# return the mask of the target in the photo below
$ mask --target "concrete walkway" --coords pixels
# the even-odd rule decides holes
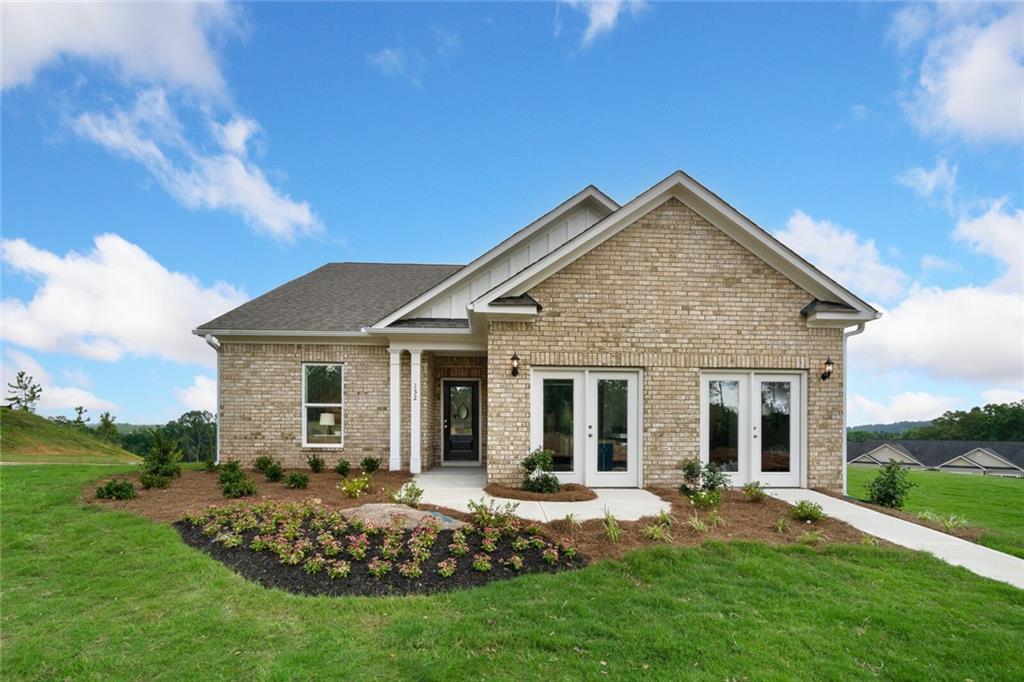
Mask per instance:
[[[769,495],[792,504],[802,500],[808,500],[820,504],[827,515],[842,521],[866,533],[911,549],[928,552],[950,564],[961,566],[979,575],[1001,581],[1024,589],[1024,560],[917,524],[811,490],[795,489],[771,489],[766,491]]]
[[[424,491],[421,502],[466,512],[468,508],[467,501],[478,501],[482,498],[500,503],[513,502],[518,504],[517,515],[525,519],[544,522],[561,519],[572,512],[580,521],[603,518],[606,507],[618,520],[631,521],[646,516],[653,516],[663,510],[671,512],[671,504],[646,490],[632,489],[595,489],[598,499],[581,502],[543,502],[505,499],[492,497],[484,492],[485,472],[482,467],[438,467],[415,476],[415,481]]]

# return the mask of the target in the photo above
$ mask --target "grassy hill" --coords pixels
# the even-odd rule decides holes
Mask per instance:
[[[118,446],[103,442],[90,433],[55,424],[44,418],[23,410],[13,410],[5,408],[0,411],[0,461],[7,462],[113,463],[137,463],[142,459]]]

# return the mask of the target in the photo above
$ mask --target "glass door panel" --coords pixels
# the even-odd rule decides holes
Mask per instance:
[[[636,487],[639,483],[638,468],[638,437],[639,427],[638,374],[634,372],[615,372],[591,369],[588,373],[586,400],[587,404],[587,462],[586,485],[597,487]]]
[[[707,383],[708,407],[708,460],[720,466],[724,472],[735,473],[739,471],[740,456],[739,439],[739,425],[741,398],[740,380],[711,380]]]
[[[543,440],[542,447],[553,452],[554,471],[559,472],[570,472],[574,470],[575,448],[575,432],[574,379],[554,378],[544,378],[543,383]]]
[[[801,421],[803,413],[801,399],[801,385],[799,376],[787,375],[755,374],[751,410],[757,420],[753,432],[753,456],[751,478],[769,486],[795,487],[800,485]]]
[[[629,471],[628,447],[630,438],[629,430],[628,381],[624,379],[605,379],[597,378],[597,471],[602,472],[624,472]]]

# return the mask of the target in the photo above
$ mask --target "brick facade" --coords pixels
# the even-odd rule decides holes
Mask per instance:
[[[342,458],[356,464],[366,456],[382,457],[386,466],[388,454],[389,426],[388,394],[389,388],[389,357],[387,347],[375,345],[289,344],[280,343],[265,344],[223,342],[219,354],[219,406],[220,449],[222,461],[235,459],[249,466],[258,455],[271,455],[287,466],[305,466],[308,453],[318,452],[330,466]],[[344,392],[344,448],[303,448],[301,427],[302,381],[301,366],[303,362],[339,362],[345,365]]]
[[[699,454],[699,376],[704,369],[816,370],[828,356],[836,362],[832,380],[822,383],[812,371],[808,385],[807,416],[808,486],[840,490],[842,475],[844,357],[841,328],[809,328],[799,312],[813,297],[678,201],[671,199],[529,291],[543,309],[532,322],[491,321],[488,336],[489,480],[515,484],[520,478],[519,463],[529,450],[530,366],[577,366],[639,368],[643,370],[644,484],[678,484],[680,460]],[[507,360],[515,352],[522,358],[519,377],[511,377]]]

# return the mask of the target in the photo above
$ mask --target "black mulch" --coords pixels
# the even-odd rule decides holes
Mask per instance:
[[[398,572],[398,566],[411,558],[405,542],[400,556],[392,562],[392,571],[379,578],[369,574],[368,566],[373,557],[377,556],[383,541],[383,535],[370,536],[370,546],[364,561],[355,561],[345,553],[333,558],[347,560],[351,566],[351,573],[345,578],[330,578],[325,571],[313,574],[304,571],[302,565],[285,566],[271,550],[253,551],[247,547],[257,532],[251,531],[242,534],[244,541],[240,547],[227,548],[202,533],[202,528],[183,521],[174,524],[185,543],[206,553],[248,579],[265,586],[300,594],[341,596],[346,595],[374,596],[426,594],[481,586],[494,581],[508,579],[532,573],[553,573],[586,566],[590,561],[580,553],[569,559],[561,554],[553,566],[542,559],[542,550],[531,546],[518,552],[511,549],[512,538],[503,535],[496,543],[497,549],[490,553],[492,568],[489,572],[476,571],[472,566],[474,554],[484,553],[480,546],[482,538],[479,533],[467,533],[468,554],[456,558],[458,568],[454,575],[445,579],[437,573],[437,564],[451,556],[448,546],[452,541],[452,530],[441,530],[429,556],[421,565],[424,574],[418,578],[407,578]],[[523,560],[523,567],[517,571],[501,563],[514,554],[518,554]],[[308,537],[313,541],[316,535],[309,533]]]

